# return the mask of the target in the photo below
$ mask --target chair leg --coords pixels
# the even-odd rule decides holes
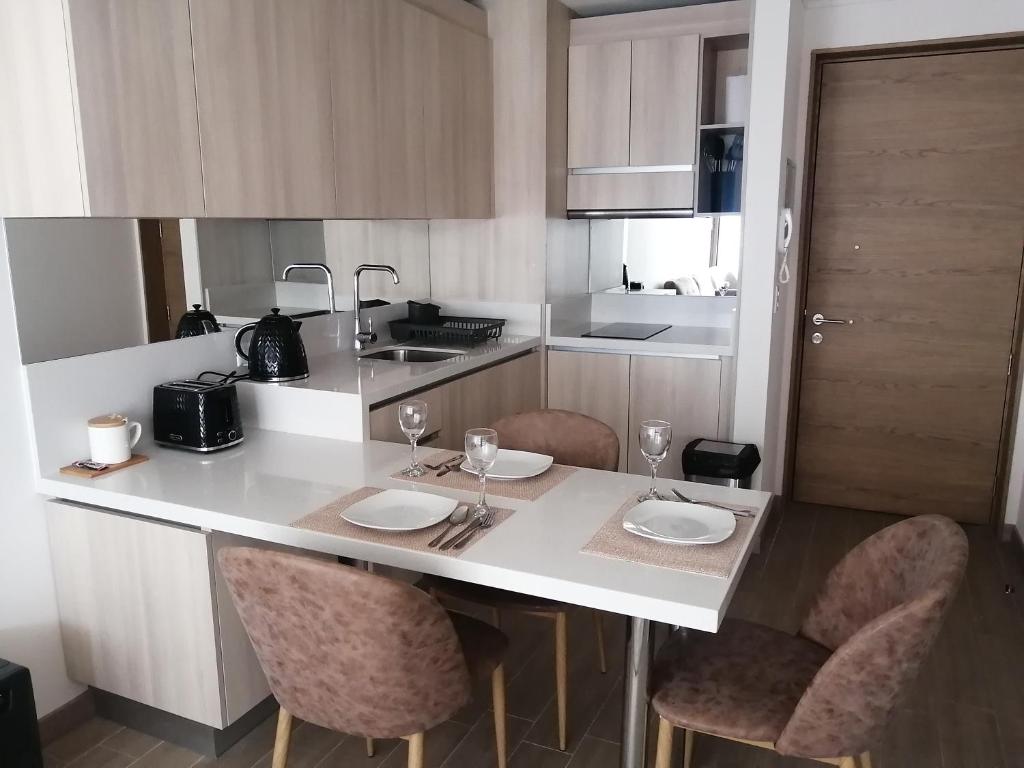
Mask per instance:
[[[845,757],[841,758],[839,764],[839,768],[858,768],[857,763],[857,758],[850,756],[852,757]]]
[[[507,760],[506,701],[505,677],[503,665],[498,665],[492,673],[492,700],[494,715],[495,741],[498,768],[506,768]]]
[[[673,742],[673,735],[674,727],[670,722],[663,718],[659,718],[659,727],[656,756],[655,768],[670,768]]]
[[[559,749],[563,751],[567,750],[567,706],[566,702],[567,692],[567,614],[559,611],[556,615],[555,640],[556,693],[558,715]]]
[[[407,768],[423,768],[424,764],[424,734],[421,732],[407,737],[408,743],[408,757]]]
[[[284,707],[280,707],[279,712],[272,762],[272,768],[285,768],[287,762],[292,726],[292,716]]]
[[[366,753],[368,758],[371,758],[375,756],[375,744],[373,738],[368,737],[365,739]]]
[[[607,667],[603,626],[603,621],[601,613],[596,609],[592,611],[596,634],[597,645],[599,657],[599,667],[602,674],[607,673]]]
[[[499,608],[493,606],[492,611],[492,625],[499,629],[501,628],[501,612]]]
[[[686,728],[684,736],[684,757],[683,768],[690,768],[691,764],[693,751],[694,731]]]
[[[863,752],[860,757],[860,768],[872,768],[872,763],[871,759],[870,752]]]

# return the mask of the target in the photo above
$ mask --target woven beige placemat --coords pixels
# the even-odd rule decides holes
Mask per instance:
[[[521,480],[501,480],[489,478],[487,482],[487,494],[526,501],[535,501],[576,472],[578,468],[554,464],[549,470],[538,476]],[[428,471],[424,476],[417,478],[404,477],[399,473],[392,474],[391,479],[401,480],[455,490],[478,492],[480,484],[478,476],[456,469],[438,478],[436,471]],[[449,458],[457,456],[460,452],[444,450],[433,453],[421,462],[433,465],[437,465]]]
[[[443,551],[437,548],[430,548],[426,545],[446,528],[446,521],[422,530],[403,532],[394,532],[371,529],[355,525],[343,519],[339,513],[354,504],[381,492],[383,488],[365,487],[337,499],[295,522],[290,526],[352,539],[397,547],[415,551],[435,553],[456,557],[467,551],[512,515],[514,510],[492,507],[495,513],[492,525],[476,533],[470,543],[460,549],[451,548]]]
[[[663,543],[627,532],[621,525],[626,512],[638,504],[636,498],[631,498],[608,520],[581,551],[585,553],[703,575],[725,578],[729,576],[740,554],[749,529],[756,522],[756,518],[737,517],[735,531],[727,540],[718,544],[686,545]]]

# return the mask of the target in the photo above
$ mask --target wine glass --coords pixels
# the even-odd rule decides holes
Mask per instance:
[[[426,402],[419,400],[410,400],[400,404],[398,408],[399,423],[403,432],[410,441],[411,447],[410,465],[401,472],[402,476],[415,478],[423,476],[426,472],[425,468],[418,463],[416,456],[417,442],[424,432],[426,425],[428,410]]]
[[[487,472],[493,465],[497,456],[498,446],[497,434],[494,429],[479,428],[468,430],[465,435],[465,453],[470,466],[477,472],[480,480],[480,499],[474,511],[476,514],[486,513],[488,509],[486,501],[486,480]]]
[[[648,492],[639,496],[637,501],[659,500],[663,498],[656,489],[656,479],[658,466],[667,456],[671,442],[672,432],[671,424],[665,421],[657,420],[648,420],[641,422],[639,432],[639,446],[642,453],[650,465],[651,469],[651,485]]]

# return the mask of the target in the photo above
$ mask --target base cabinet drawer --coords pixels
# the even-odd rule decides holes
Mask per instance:
[[[536,352],[530,353],[417,393],[413,393],[398,400],[371,409],[369,416],[369,439],[405,443],[409,442],[399,428],[397,409],[401,402],[411,399],[425,400],[428,407],[426,433],[419,443],[425,446],[455,450],[463,450],[465,431],[472,428],[488,426],[499,418],[540,408],[542,403],[540,354]]]

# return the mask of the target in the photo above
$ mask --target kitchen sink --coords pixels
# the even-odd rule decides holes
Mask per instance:
[[[360,359],[377,360],[410,363],[433,363],[446,361],[464,354],[463,352],[455,350],[433,349],[414,347],[391,347],[361,354]]]

